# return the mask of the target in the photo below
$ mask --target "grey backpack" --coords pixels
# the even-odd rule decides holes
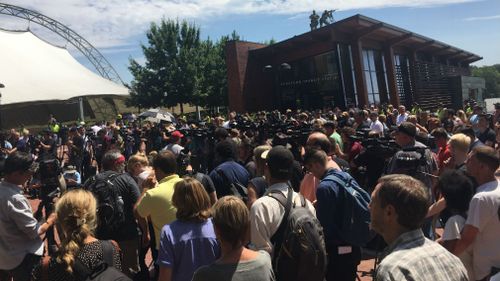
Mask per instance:
[[[295,281],[293,280],[323,281],[325,276],[327,264],[327,257],[324,239],[323,229],[320,223],[307,207],[307,203],[304,197],[299,193],[301,205],[295,205],[293,201],[293,189],[288,185],[288,194],[286,198],[280,190],[271,190],[268,195],[278,201],[285,209],[285,213],[282,221],[278,229],[271,239],[274,246],[273,267],[277,280]]]

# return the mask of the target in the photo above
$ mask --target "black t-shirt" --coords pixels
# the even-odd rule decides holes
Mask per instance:
[[[489,128],[482,133],[479,133],[478,138],[479,140],[485,144],[486,144],[487,140],[488,141],[492,142],[494,144],[496,141],[496,135],[494,131],[490,128]]]
[[[349,163],[345,160],[341,158],[333,156],[335,157],[332,158],[335,163],[344,171],[348,171],[350,167]]]
[[[134,239],[140,235],[140,231],[136,220],[133,213],[133,208],[135,204],[138,200],[140,196],[139,188],[135,180],[128,174],[124,173],[117,176],[112,180],[113,185],[114,184],[123,200],[124,204],[124,211],[125,221],[118,231],[110,238],[116,241],[120,241]],[[117,172],[111,171],[105,171],[96,176],[101,177],[107,177],[111,174]],[[84,186],[89,186],[91,182],[87,182]]]
[[[195,178],[196,180],[200,181],[203,186],[208,194],[215,192],[215,188],[214,184],[212,180],[208,175],[201,173],[197,172],[199,173],[196,173]]]
[[[292,175],[290,181],[292,187],[295,192],[299,192],[300,190],[300,182],[301,184],[303,177],[304,179],[304,172],[301,165],[298,161],[294,161],[293,163],[292,170]]]
[[[54,139],[50,138],[51,139],[46,139],[42,140],[42,143],[47,146],[47,145],[51,147],[47,150],[43,148],[42,149],[40,155],[44,155],[56,156],[56,143]]]
[[[84,138],[78,135],[72,138],[73,146],[74,146],[71,151],[71,156],[74,157],[81,157],[83,156]]]
[[[255,188],[256,190],[257,198],[259,198],[263,196],[269,185],[268,184],[264,177],[256,177],[252,179],[251,178],[250,182]]]

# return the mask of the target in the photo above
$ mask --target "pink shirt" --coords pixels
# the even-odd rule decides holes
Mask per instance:
[[[316,200],[316,191],[317,187],[319,184],[320,180],[315,177],[314,176],[314,175],[310,173],[306,173],[300,185],[300,194],[301,194],[307,199],[311,202],[314,203]]]

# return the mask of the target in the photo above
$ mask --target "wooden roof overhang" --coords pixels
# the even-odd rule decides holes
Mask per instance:
[[[256,50],[250,52],[259,57],[269,57],[281,52],[297,49],[315,43],[328,41],[349,42],[356,40],[360,40],[377,42],[384,46],[401,47],[415,51],[424,52],[436,56],[462,63],[471,63],[482,59],[482,57],[475,54],[439,41],[412,32],[359,14],[353,16],[323,27]]]

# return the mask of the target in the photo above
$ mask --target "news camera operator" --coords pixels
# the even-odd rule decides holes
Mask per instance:
[[[433,189],[434,183],[438,170],[438,165],[431,151],[427,146],[420,142],[415,140],[417,133],[416,127],[413,123],[407,122],[402,122],[394,133],[395,142],[402,148],[398,151],[390,159],[386,169],[385,174],[404,174],[409,175],[423,182],[427,188],[431,198],[432,203],[434,202]],[[424,224],[423,229],[424,235],[431,240],[434,236],[431,224],[431,220],[429,218]]]
[[[354,176],[358,182],[368,193],[372,192],[378,180],[384,171],[385,164],[394,154],[398,150],[397,145],[394,141],[389,138],[380,138],[379,133],[371,130],[368,134],[367,138],[361,141],[363,147],[360,153],[350,163],[356,172]]]
[[[57,156],[56,152],[57,150],[57,146],[56,142],[53,138],[53,134],[49,129],[45,129],[47,130],[44,130],[42,139],[39,141],[35,142],[35,146],[37,146],[39,153],[39,158],[56,158]]]
[[[82,171],[83,158],[84,146],[85,145],[84,138],[80,134],[77,127],[70,127],[69,132],[66,144],[69,150],[69,164],[75,167],[78,172]]]
[[[54,199],[60,196],[60,194],[66,191],[66,183],[62,173],[60,163],[56,157],[50,154],[42,154],[36,161],[38,162],[39,168],[37,172],[34,176],[36,180],[37,184],[33,185],[32,188],[38,189],[40,202],[38,208],[34,215],[36,219],[42,219],[43,209],[45,209],[45,217],[49,217],[54,211]],[[49,255],[55,253],[57,249],[53,229],[49,229],[47,232],[46,237],[48,244]]]

